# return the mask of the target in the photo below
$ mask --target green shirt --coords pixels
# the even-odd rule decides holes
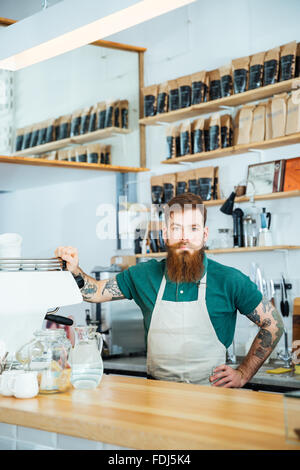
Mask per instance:
[[[247,315],[255,309],[262,300],[262,295],[250,278],[237,269],[223,265],[204,256],[204,266],[207,273],[206,296],[206,304],[210,319],[220,342],[228,348],[232,342],[235,329],[237,310],[242,314]],[[115,276],[119,287],[126,299],[133,299],[141,309],[144,318],[145,338],[147,345],[147,336],[156,299],[163,275],[165,274],[166,260],[158,261],[153,259],[147,262],[140,263],[120,273]],[[166,274],[166,285],[162,300],[177,302],[185,302],[197,300],[198,292],[198,283],[175,283],[169,280]]]

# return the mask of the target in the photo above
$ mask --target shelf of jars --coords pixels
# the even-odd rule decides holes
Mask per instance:
[[[292,79],[261,87],[253,90],[249,90],[242,93],[235,94],[230,96],[202,103],[185,108],[158,114],[140,119],[138,123],[145,125],[158,125],[161,123],[173,123],[177,121],[183,120],[210,113],[220,111],[229,107],[234,107],[271,97],[275,94],[292,91],[300,87],[300,78],[294,78]]]
[[[167,164],[177,164],[187,162],[196,162],[236,155],[245,153],[249,151],[256,151],[265,150],[278,147],[292,145],[300,143],[300,133],[297,133],[259,142],[244,144],[225,148],[221,148],[212,151],[186,155],[179,157],[164,160],[160,163]]]
[[[300,246],[292,245],[274,245],[276,246],[272,246],[240,247],[232,248],[208,249],[204,251],[208,254],[216,254],[237,253],[260,252],[267,251],[274,251],[299,250]],[[166,257],[167,253],[165,252],[160,252],[156,253],[136,254],[135,257],[138,258],[162,258]]]

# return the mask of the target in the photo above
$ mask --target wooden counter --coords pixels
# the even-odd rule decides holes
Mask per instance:
[[[285,440],[284,429],[284,408],[282,395],[246,390],[219,388],[167,382],[120,376],[104,375],[98,389],[89,391],[72,389],[69,393],[47,395],[25,400],[0,396],[0,422],[7,423],[93,440],[133,449],[258,449],[296,449],[300,450],[300,446],[288,445]]]

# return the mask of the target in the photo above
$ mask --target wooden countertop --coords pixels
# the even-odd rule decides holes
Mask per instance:
[[[288,445],[285,440],[284,427],[284,404],[282,395],[247,390],[229,389],[118,376],[105,375],[96,390],[71,390],[70,392],[50,395],[40,395],[36,398],[23,400],[12,397],[0,396],[0,418],[1,422],[30,427],[108,443],[134,449],[171,450],[180,449],[296,449],[300,450],[299,446]]]

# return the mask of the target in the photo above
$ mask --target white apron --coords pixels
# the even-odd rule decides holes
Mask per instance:
[[[209,379],[213,368],[226,362],[226,348],[219,340],[212,324],[207,310],[205,298],[206,288],[206,273],[199,284],[197,300],[188,302],[174,302],[162,300],[166,282],[165,275],[162,280],[152,315],[147,342],[147,373],[154,378],[163,380],[201,384],[210,384]]]

